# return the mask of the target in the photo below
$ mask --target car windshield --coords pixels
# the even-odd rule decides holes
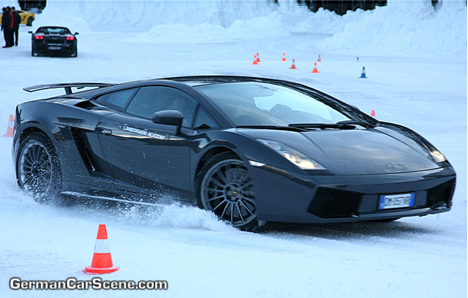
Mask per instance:
[[[344,114],[332,107],[312,97],[312,96],[291,88],[265,83],[227,83],[225,84],[217,84],[196,86],[195,88],[210,98],[227,116],[236,126],[248,126],[263,125],[286,126],[301,123],[323,123],[332,124],[342,121],[352,120]]]
[[[70,34],[70,31],[66,28],[48,27],[44,28],[39,28],[37,31],[37,33],[54,34],[59,34],[63,35],[66,34]]]

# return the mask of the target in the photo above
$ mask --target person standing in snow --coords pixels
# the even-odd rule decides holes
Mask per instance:
[[[7,8],[3,7],[2,10],[3,14],[2,17],[2,21],[1,30],[3,31],[5,42],[5,46],[2,47],[4,48],[9,47],[9,25],[8,27],[10,16],[7,10]]]
[[[16,10],[15,7],[12,7],[13,23],[13,33],[12,31],[13,36],[11,40],[13,47],[13,40],[15,46],[18,46],[18,42],[19,28],[21,22],[21,18],[19,14]]]

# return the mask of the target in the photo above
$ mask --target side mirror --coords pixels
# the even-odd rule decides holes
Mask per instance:
[[[32,31],[28,31],[29,34],[33,34],[33,32]]]
[[[156,124],[160,124],[176,126],[176,130],[175,135],[179,134],[182,123],[184,117],[183,117],[182,113],[176,110],[165,110],[154,113],[154,114],[151,120]]]
[[[79,33],[77,32],[75,32],[74,35],[79,35]]]

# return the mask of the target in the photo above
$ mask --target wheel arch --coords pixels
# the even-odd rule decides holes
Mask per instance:
[[[244,159],[232,148],[224,146],[217,146],[212,148],[211,148],[206,152],[205,152],[199,160],[195,169],[194,176],[194,181],[196,181],[196,177],[208,160],[217,155],[228,152],[233,154],[237,156],[240,160]]]
[[[40,123],[33,122],[22,125],[22,128],[17,138],[17,148],[27,136],[33,133],[38,133],[43,134],[55,147],[55,139],[52,133],[48,130],[46,126],[45,126]]]
[[[53,143],[51,137],[45,130],[36,126],[31,126],[23,130],[18,138],[19,145],[20,144],[24,141],[25,138],[34,133],[39,133],[43,135]]]
[[[44,126],[39,123],[29,123],[22,125],[20,132],[15,132],[14,138],[15,138],[12,148],[12,157],[16,168],[17,156],[18,158],[19,149],[24,140],[30,135],[34,133],[38,133],[42,135],[49,140],[55,148],[55,139],[50,131]]]

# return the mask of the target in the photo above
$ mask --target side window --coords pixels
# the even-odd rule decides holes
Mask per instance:
[[[142,87],[134,97],[128,106],[126,110],[127,113],[149,119],[151,119],[152,115],[156,112],[164,110],[175,110],[179,111],[183,114],[184,118],[182,125],[189,128],[192,125],[197,104],[197,103],[193,98],[181,91],[170,87],[158,86]]]
[[[142,87],[133,98],[126,110],[127,113],[145,118],[150,119],[155,112],[160,110],[157,99],[158,87]]]
[[[195,122],[193,127],[196,128],[202,127],[203,125],[207,125],[211,128],[219,128],[219,125],[207,114],[205,109],[202,107],[200,107],[195,118]]]
[[[122,111],[125,107],[132,96],[135,93],[136,89],[129,89],[127,90],[119,91],[111,93],[106,94],[99,97],[95,100],[99,103],[108,106],[117,110]]]

